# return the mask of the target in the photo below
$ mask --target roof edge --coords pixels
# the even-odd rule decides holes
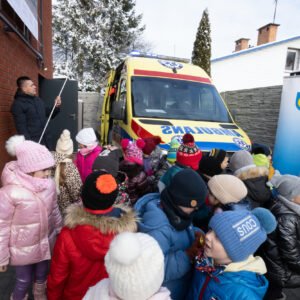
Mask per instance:
[[[231,58],[237,56],[247,54],[251,52],[259,51],[265,48],[266,48],[279,45],[285,43],[295,40],[300,39],[300,36],[293,36],[295,37],[288,38],[284,40],[272,42],[249,48],[235,52],[232,53],[227,55],[218,57],[211,59],[211,62],[215,62]]]

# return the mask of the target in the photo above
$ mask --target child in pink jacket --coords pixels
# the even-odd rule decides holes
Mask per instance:
[[[76,140],[79,146],[79,150],[77,154],[75,163],[77,167],[81,177],[83,183],[88,175],[92,172],[92,167],[95,160],[102,151],[102,147],[99,146],[95,132],[93,128],[84,128],[80,130],[76,136]]]
[[[16,274],[16,282],[11,299],[16,300],[26,299],[28,290],[34,278],[33,291],[34,298],[39,300],[46,299],[45,289],[48,270],[48,264],[51,257],[51,251],[54,245],[56,237],[62,226],[62,220],[57,204],[56,189],[54,181],[49,178],[50,170],[54,165],[54,160],[51,154],[46,147],[31,141],[25,141],[24,136],[13,136],[6,143],[6,148],[9,154],[16,156],[17,160],[7,163],[4,168],[1,179],[3,187],[0,190],[0,271],[4,273],[7,269],[8,264],[15,266]]]

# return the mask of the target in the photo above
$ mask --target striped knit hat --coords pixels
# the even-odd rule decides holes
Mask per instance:
[[[179,136],[173,136],[170,142],[170,148],[168,150],[167,159],[171,164],[175,163],[176,159],[176,157],[177,151],[180,146],[182,138]]]
[[[192,169],[197,170],[199,165],[199,163],[202,157],[202,153],[200,149],[195,144],[193,135],[192,135],[188,133],[184,135],[182,139],[182,143],[179,147],[177,151],[176,157],[176,161],[181,164],[187,166],[191,167]]]

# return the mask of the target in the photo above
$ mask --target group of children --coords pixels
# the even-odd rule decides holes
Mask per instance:
[[[242,149],[230,156],[223,149],[213,149],[206,155],[198,148],[191,134],[173,137],[168,152],[164,154],[158,145],[162,142],[159,136],[135,140],[123,139],[120,148],[110,145],[100,146],[93,128],[84,128],[76,136],[79,150],[74,158],[74,146],[68,130],[63,131],[57,143],[55,152],[51,153],[43,146],[19,136],[11,137],[6,144],[7,151],[17,159],[6,164],[1,177],[0,202],[0,271],[5,272],[9,264],[16,267],[16,281],[11,300],[27,299],[29,287],[33,284],[34,299],[136,300],[193,299],[285,299],[281,289],[300,287],[300,178],[292,175],[281,175],[272,168],[271,149],[261,144],[253,144],[251,153]]]

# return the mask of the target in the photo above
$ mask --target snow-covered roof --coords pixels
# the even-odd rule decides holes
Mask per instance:
[[[266,48],[268,48],[282,44],[290,42],[295,40],[300,39],[300,36],[297,36],[289,38],[283,40],[272,42],[257,46],[249,48],[232,53],[228,55],[223,56],[212,59],[211,58],[211,62],[215,62],[223,60],[237,56],[242,55],[244,55],[253,52],[262,50]]]

